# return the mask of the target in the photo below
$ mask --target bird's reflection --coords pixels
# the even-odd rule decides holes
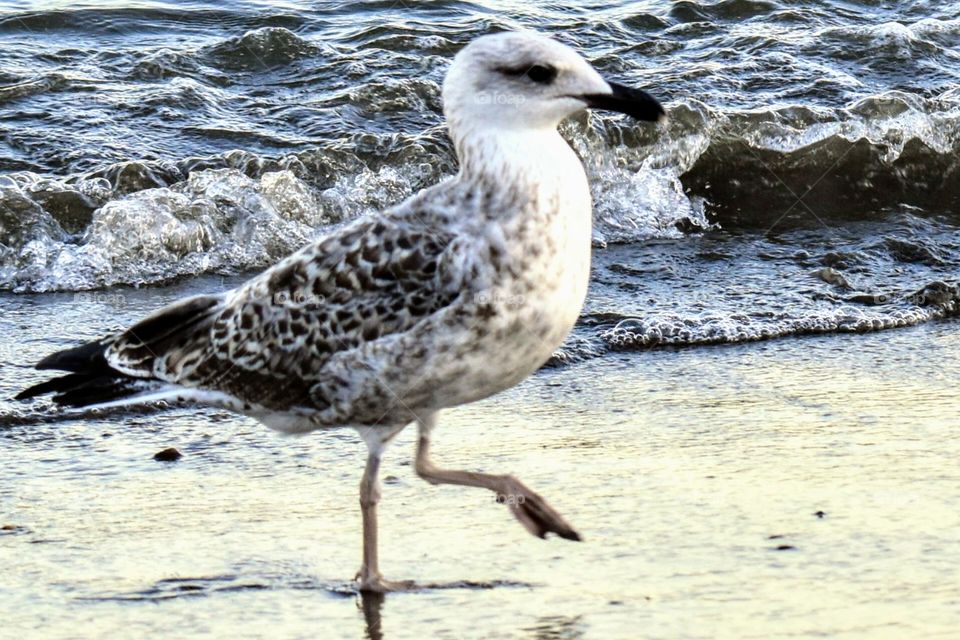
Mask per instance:
[[[366,637],[370,640],[383,640],[382,621],[381,613],[385,600],[385,595],[380,593],[368,593],[364,592],[359,595],[359,601],[358,606],[362,609],[365,621],[366,629]]]
[[[522,628],[527,635],[534,640],[581,640],[584,636],[584,629],[583,622],[580,616],[544,616],[537,619],[534,625]],[[365,622],[366,639],[371,640],[383,640],[382,613],[386,595],[377,593],[360,593],[358,597],[358,607],[362,609]]]
[[[524,629],[533,640],[581,640],[584,636],[584,626],[580,616],[566,616],[556,615],[554,616],[545,616],[538,618],[537,623]]]

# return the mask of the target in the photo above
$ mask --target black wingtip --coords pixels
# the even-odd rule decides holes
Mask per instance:
[[[34,367],[39,370],[59,370],[75,372],[91,370],[104,370],[107,366],[103,355],[108,344],[108,340],[98,340],[83,344],[77,347],[59,351],[51,354],[39,361]]]
[[[138,393],[150,390],[153,386],[162,384],[158,381],[130,377],[118,372],[110,372],[100,375],[83,372],[72,373],[54,378],[28,388],[16,395],[15,400],[26,400],[50,393],[54,394],[52,400],[56,405],[72,407],[83,407],[129,397]]]
[[[38,370],[56,370],[69,372],[23,390],[13,398],[17,401],[22,401],[53,392],[62,392],[95,377],[99,377],[110,371],[103,354],[108,343],[106,339],[86,343],[76,347],[55,352],[47,356],[33,366]]]
[[[19,401],[28,400],[48,393],[60,391],[78,378],[77,374],[67,374],[69,375],[56,377],[39,384],[31,386],[14,396],[14,400]]]

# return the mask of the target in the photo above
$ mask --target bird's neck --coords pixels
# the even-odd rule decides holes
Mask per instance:
[[[464,179],[489,185],[500,191],[507,189],[515,193],[540,200],[555,199],[581,201],[586,193],[589,214],[589,194],[585,175],[580,160],[554,127],[536,129],[518,129],[504,128],[474,129],[454,138],[461,166],[460,177]]]
[[[490,238],[509,237],[516,246],[533,246],[536,250],[522,253],[529,256],[536,252],[539,268],[527,264],[526,269],[542,268],[554,275],[567,274],[572,293],[581,303],[589,272],[592,220],[591,196],[583,166],[571,148],[555,129],[514,131],[501,129],[488,135],[478,134],[456,141],[462,165],[458,182],[466,186],[479,204],[476,221]]]

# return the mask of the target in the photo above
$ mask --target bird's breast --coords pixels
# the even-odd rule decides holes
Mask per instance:
[[[582,170],[577,162],[578,171],[547,186],[532,199],[528,210],[502,222],[489,238],[494,255],[505,252],[495,267],[496,273],[490,280],[492,286],[478,293],[481,340],[487,343],[486,353],[497,353],[498,357],[483,363],[483,377],[496,379],[492,391],[512,386],[540,367],[562,343],[578,319],[585,298],[590,270],[592,228],[590,196]]]
[[[543,147],[512,156],[501,182],[484,179],[473,201],[484,203],[486,215],[482,221],[471,220],[461,252],[462,294],[458,303],[445,311],[430,328],[435,346],[418,369],[426,372],[413,391],[411,405],[440,408],[476,401],[513,386],[541,367],[562,343],[578,319],[585,298],[590,269],[592,222],[590,193],[581,163],[568,145],[555,134],[534,140]]]

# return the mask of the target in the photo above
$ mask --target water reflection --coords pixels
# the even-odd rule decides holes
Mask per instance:
[[[537,640],[576,640],[585,637],[585,624],[580,616],[569,616],[555,615],[538,618],[537,623],[523,629],[528,633],[530,638]]]
[[[524,636],[536,640],[578,640],[585,637],[586,626],[581,616],[550,615],[538,618],[535,624],[523,627]],[[362,593],[358,595],[357,606],[362,610],[365,624],[365,637],[369,640],[383,640],[385,636],[383,630],[383,609],[387,598],[384,594],[370,593]]]
[[[365,637],[369,640],[383,640],[382,621],[382,611],[385,600],[384,594],[370,593],[361,593],[358,599],[358,606],[362,609],[365,621]]]

